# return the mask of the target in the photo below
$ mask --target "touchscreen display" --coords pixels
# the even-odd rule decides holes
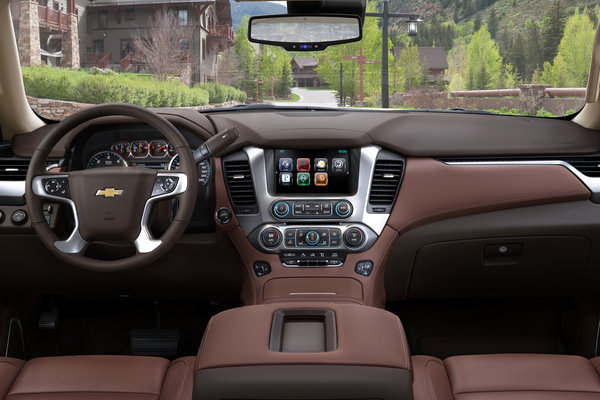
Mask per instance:
[[[276,187],[278,193],[330,193],[345,194],[350,191],[350,158],[348,149],[320,150],[277,149],[275,155]]]

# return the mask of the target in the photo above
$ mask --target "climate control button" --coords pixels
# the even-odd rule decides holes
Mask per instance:
[[[272,248],[276,247],[281,243],[282,235],[278,229],[270,228],[262,232],[261,237],[261,241],[264,246],[268,248]]]
[[[344,234],[344,243],[349,247],[359,247],[364,242],[364,238],[365,234],[361,229],[353,227],[347,230]]]
[[[311,245],[315,245],[319,243],[320,237],[319,233],[318,233],[315,231],[309,231],[306,235],[305,239],[308,244]]]

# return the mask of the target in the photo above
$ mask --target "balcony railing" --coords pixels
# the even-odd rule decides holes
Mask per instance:
[[[40,28],[50,31],[58,31],[67,32],[69,28],[69,23],[68,14],[62,12],[57,10],[54,10],[44,6],[38,5],[38,19]],[[17,3],[10,3],[10,9],[13,20],[19,20],[21,16],[21,2]]]
[[[96,52],[94,53],[83,53],[81,59],[82,65],[89,66],[98,66],[104,68],[110,63],[111,59],[111,52]]]
[[[234,33],[231,26],[229,25],[209,25],[208,29],[209,31],[209,36],[211,36],[217,38],[224,38],[232,42],[233,44],[234,40]]]

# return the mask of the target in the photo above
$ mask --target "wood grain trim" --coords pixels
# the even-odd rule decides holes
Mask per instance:
[[[449,218],[465,215],[511,208],[588,199],[591,193],[572,173],[561,165],[448,165],[430,158],[408,158],[403,182],[387,225],[400,233],[421,225]]]

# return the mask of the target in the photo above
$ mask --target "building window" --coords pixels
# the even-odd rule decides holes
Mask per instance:
[[[206,39],[202,39],[202,60],[205,60],[206,58]]]
[[[104,53],[104,41],[102,40],[94,40],[93,43],[93,53]]]
[[[98,29],[103,29],[107,28],[108,13],[109,12],[105,10],[103,11],[99,11],[98,14]]]
[[[179,44],[180,50],[188,50],[189,46],[188,43],[188,39],[184,38],[178,40]]]
[[[131,8],[127,9],[125,9],[125,19],[128,20],[135,20],[135,9]]]
[[[132,48],[131,39],[121,39],[120,46],[121,59],[124,59],[132,50]]]
[[[53,9],[57,11],[59,10],[59,4],[58,2],[54,2],[53,5]]]
[[[92,28],[91,25],[91,16],[89,12],[87,13],[86,14],[86,33],[91,33]]]
[[[177,10],[177,14],[179,22],[179,25],[187,25],[188,23],[188,10],[186,9],[179,9],[181,10]]]

